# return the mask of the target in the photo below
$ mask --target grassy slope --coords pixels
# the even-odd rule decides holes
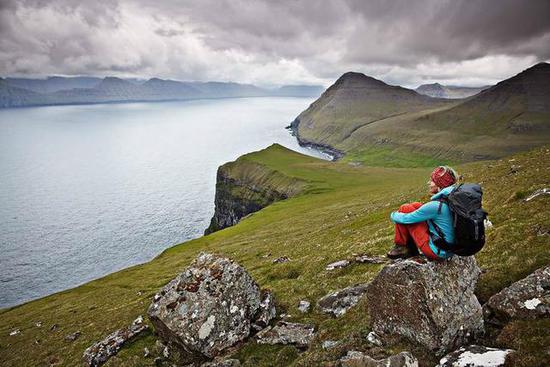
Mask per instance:
[[[279,311],[292,314],[295,321],[314,322],[318,328],[317,338],[309,351],[299,354],[292,346],[260,346],[249,341],[236,355],[247,366],[319,365],[322,361],[336,358],[348,348],[360,349],[365,347],[364,337],[368,331],[368,312],[362,303],[340,319],[333,319],[314,311],[303,316],[295,309],[300,299],[307,299],[313,302],[330,291],[374,278],[382,265],[356,265],[330,273],[324,271],[325,264],[359,253],[383,254],[392,245],[392,226],[388,220],[389,212],[405,201],[423,199],[428,168],[406,169],[351,166],[343,162],[331,163],[303,156],[275,145],[266,150],[249,155],[247,159],[309,182],[308,189],[301,196],[276,203],[250,216],[234,227],[170,248],[151,262],[118,272],[76,288],[0,312],[0,351],[2,366],[46,366],[52,361],[69,366],[78,365],[83,350],[93,342],[119,327],[126,325],[139,314],[144,314],[152,296],[157,290],[189,264],[199,251],[213,251],[230,256],[246,267],[260,284],[273,290],[277,298]],[[550,220],[544,211],[548,204],[547,195],[526,203],[520,199],[533,190],[547,186],[550,180],[548,162],[550,149],[539,149],[530,153],[516,156],[514,161],[480,162],[459,167],[468,181],[481,181],[485,189],[486,203],[495,227],[488,233],[488,245],[477,258],[486,271],[479,284],[478,295],[483,299],[539,267],[550,263],[549,235],[538,235],[550,229]],[[517,359],[518,365],[541,365],[546,357],[543,347],[550,344],[548,320],[511,323],[497,342],[504,346],[520,349]],[[124,349],[106,366],[153,366],[153,358],[142,358],[144,345],[154,351],[155,337],[150,333]],[[328,339],[343,339],[345,343],[330,352],[321,350],[320,343]],[[75,342],[64,341],[64,336],[78,330],[83,333]],[[283,264],[273,264],[272,259],[288,255],[293,261]],[[517,174],[510,174],[510,164],[522,166]],[[22,330],[18,336],[7,336],[15,327]],[[41,328],[34,326],[37,321],[44,323]],[[57,329],[50,331],[52,324],[59,324]]]

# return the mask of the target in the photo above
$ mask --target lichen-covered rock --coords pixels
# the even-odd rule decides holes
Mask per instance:
[[[329,264],[326,266],[326,270],[328,271],[332,271],[332,270],[344,268],[350,265],[351,263],[349,260],[345,259],[343,260],[337,261]]]
[[[271,321],[275,318],[276,314],[276,310],[274,297],[272,292],[268,290],[264,290],[262,293],[260,305],[259,309],[254,319],[252,326],[257,331],[261,330],[268,326]]]
[[[486,321],[498,324],[504,323],[512,319],[532,319],[550,316],[550,265],[537,270],[525,278],[514,283],[491,297],[483,307],[483,310]]]
[[[256,335],[258,344],[293,344],[301,348],[307,347],[313,338],[314,334],[314,325],[292,323],[280,321],[276,326],[264,329]]]
[[[252,324],[257,322],[267,325],[274,313],[271,301],[263,298],[259,287],[245,269],[230,259],[202,252],[186,270],[166,285],[155,298],[148,311],[148,315],[160,337],[177,349],[189,359],[199,359],[213,358],[229,347],[249,336]],[[272,300],[271,294],[268,298]]]
[[[86,349],[83,355],[83,359],[86,365],[90,367],[97,367],[103,365],[108,359],[117,354],[124,344],[146,330],[149,327],[143,323],[143,317],[139,316],[130,326],[118,330],[112,333],[105,338]]]
[[[400,261],[385,266],[368,287],[367,297],[371,326],[376,333],[403,336],[435,352],[442,353],[465,344],[471,339],[483,333],[484,328],[481,305],[474,294],[474,289],[480,274],[480,270],[473,257],[460,257],[456,256],[445,262],[430,262],[424,263],[411,260]]]
[[[235,359],[225,359],[227,360],[213,361],[204,363],[199,367],[241,367],[241,364],[239,360]]]
[[[349,351],[346,356],[342,357],[339,362],[341,367],[418,367],[418,361],[410,352],[402,352],[384,359],[376,360],[361,352],[355,351]]]
[[[504,366],[507,355],[514,351],[513,350],[505,349],[490,348],[482,346],[470,345],[470,346],[461,348],[447,355],[440,360],[439,367],[495,367]]]
[[[298,308],[299,311],[303,313],[305,313],[309,312],[311,304],[309,301],[305,300],[301,300],[299,303]]]
[[[355,306],[366,292],[368,287],[369,283],[365,283],[361,284],[358,284],[327,295],[321,298],[317,303],[318,306],[322,312],[331,314],[336,317],[339,317],[345,314],[349,308]]]

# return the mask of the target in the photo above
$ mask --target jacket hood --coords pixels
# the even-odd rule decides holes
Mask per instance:
[[[450,194],[455,188],[455,186],[448,186],[448,187],[441,189],[442,190],[435,194],[431,197],[431,200],[435,200],[441,197],[442,196],[446,196]]]

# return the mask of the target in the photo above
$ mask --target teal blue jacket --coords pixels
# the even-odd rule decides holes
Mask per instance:
[[[444,235],[446,242],[450,244],[454,243],[455,237],[452,219],[452,215],[447,204],[443,203],[441,206],[441,212],[438,213],[440,202],[436,201],[439,197],[448,195],[454,190],[455,186],[450,186],[443,189],[439,192],[431,197],[431,201],[424,204],[414,212],[406,213],[392,212],[390,218],[395,223],[406,224],[410,224],[428,221],[430,236],[430,247],[435,254],[442,258],[448,258],[452,256],[452,252],[440,249],[435,246],[433,240],[439,238],[437,233],[431,222],[432,221],[437,225]]]

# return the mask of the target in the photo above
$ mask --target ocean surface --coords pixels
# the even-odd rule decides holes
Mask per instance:
[[[0,110],[0,308],[11,306],[69,288],[129,266],[148,261],[168,247],[201,236],[214,212],[215,179],[218,166],[245,153],[262,149],[276,142],[302,153],[322,157],[322,153],[300,147],[284,127],[312,102],[312,98],[278,98],[268,97],[156,103],[109,104],[74,106],[59,106]]]

